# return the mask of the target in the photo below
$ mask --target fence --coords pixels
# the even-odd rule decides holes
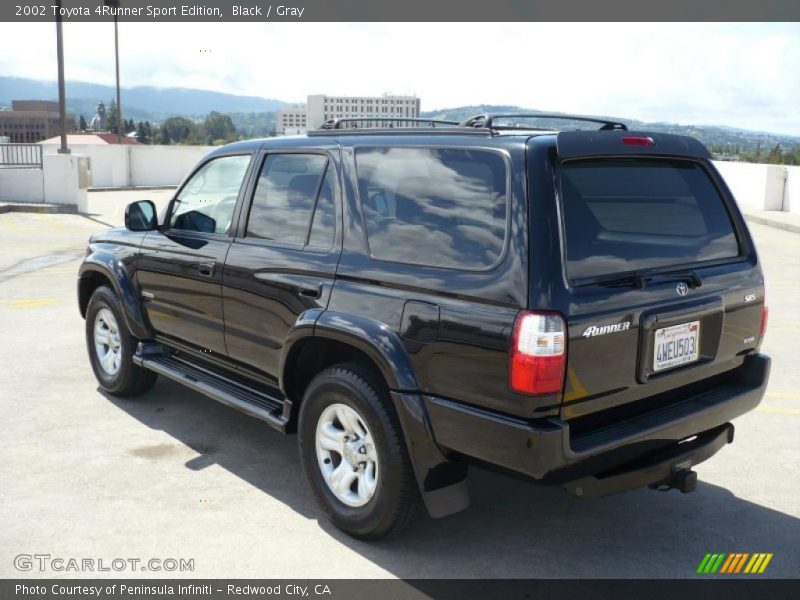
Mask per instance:
[[[15,168],[42,168],[42,146],[38,144],[15,144],[0,144],[0,168],[12,167]]]

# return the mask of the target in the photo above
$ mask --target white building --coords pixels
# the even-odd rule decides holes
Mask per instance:
[[[339,97],[318,94],[308,96],[306,105],[298,108],[284,109],[276,113],[276,133],[285,135],[306,133],[307,129],[317,129],[327,120],[339,118],[386,118],[389,125],[392,119],[418,118],[420,114],[420,99],[415,96],[385,94],[377,97]]]
[[[277,111],[276,116],[276,132],[280,135],[291,135],[304,134],[307,129],[307,108],[304,104],[303,106],[287,108]]]

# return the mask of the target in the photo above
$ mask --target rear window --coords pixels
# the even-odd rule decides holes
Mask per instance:
[[[607,159],[568,163],[562,166],[560,176],[566,247],[566,266],[569,279],[594,278],[626,272],[737,257],[741,253],[730,218],[722,199],[705,170],[698,164],[687,161],[627,159]]]
[[[415,148],[363,148],[356,151],[359,192],[371,255],[376,259],[457,269],[480,270],[491,267],[500,259],[505,245],[507,225],[507,167],[503,156],[494,152],[459,149]]]

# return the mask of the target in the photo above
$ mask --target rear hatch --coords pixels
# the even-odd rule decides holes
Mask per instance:
[[[565,301],[562,306],[569,333],[566,379],[561,414],[576,435],[655,408],[717,384],[758,348],[764,300],[763,278],[747,228],[728,190],[711,163],[706,148],[691,138],[661,134],[618,132],[570,132],[558,134],[556,175]]]

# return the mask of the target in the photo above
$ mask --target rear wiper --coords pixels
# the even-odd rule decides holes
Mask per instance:
[[[618,287],[630,285],[638,289],[645,288],[647,277],[639,273],[630,274],[614,277],[597,279],[591,282],[593,284],[611,287]]]
[[[671,279],[688,279],[691,288],[695,288],[700,287],[703,283],[702,279],[693,269],[660,272],[632,273],[615,277],[606,278],[602,278],[591,281],[593,284],[611,287],[632,286],[638,289],[642,289],[646,286],[647,282],[655,277],[665,277]]]

